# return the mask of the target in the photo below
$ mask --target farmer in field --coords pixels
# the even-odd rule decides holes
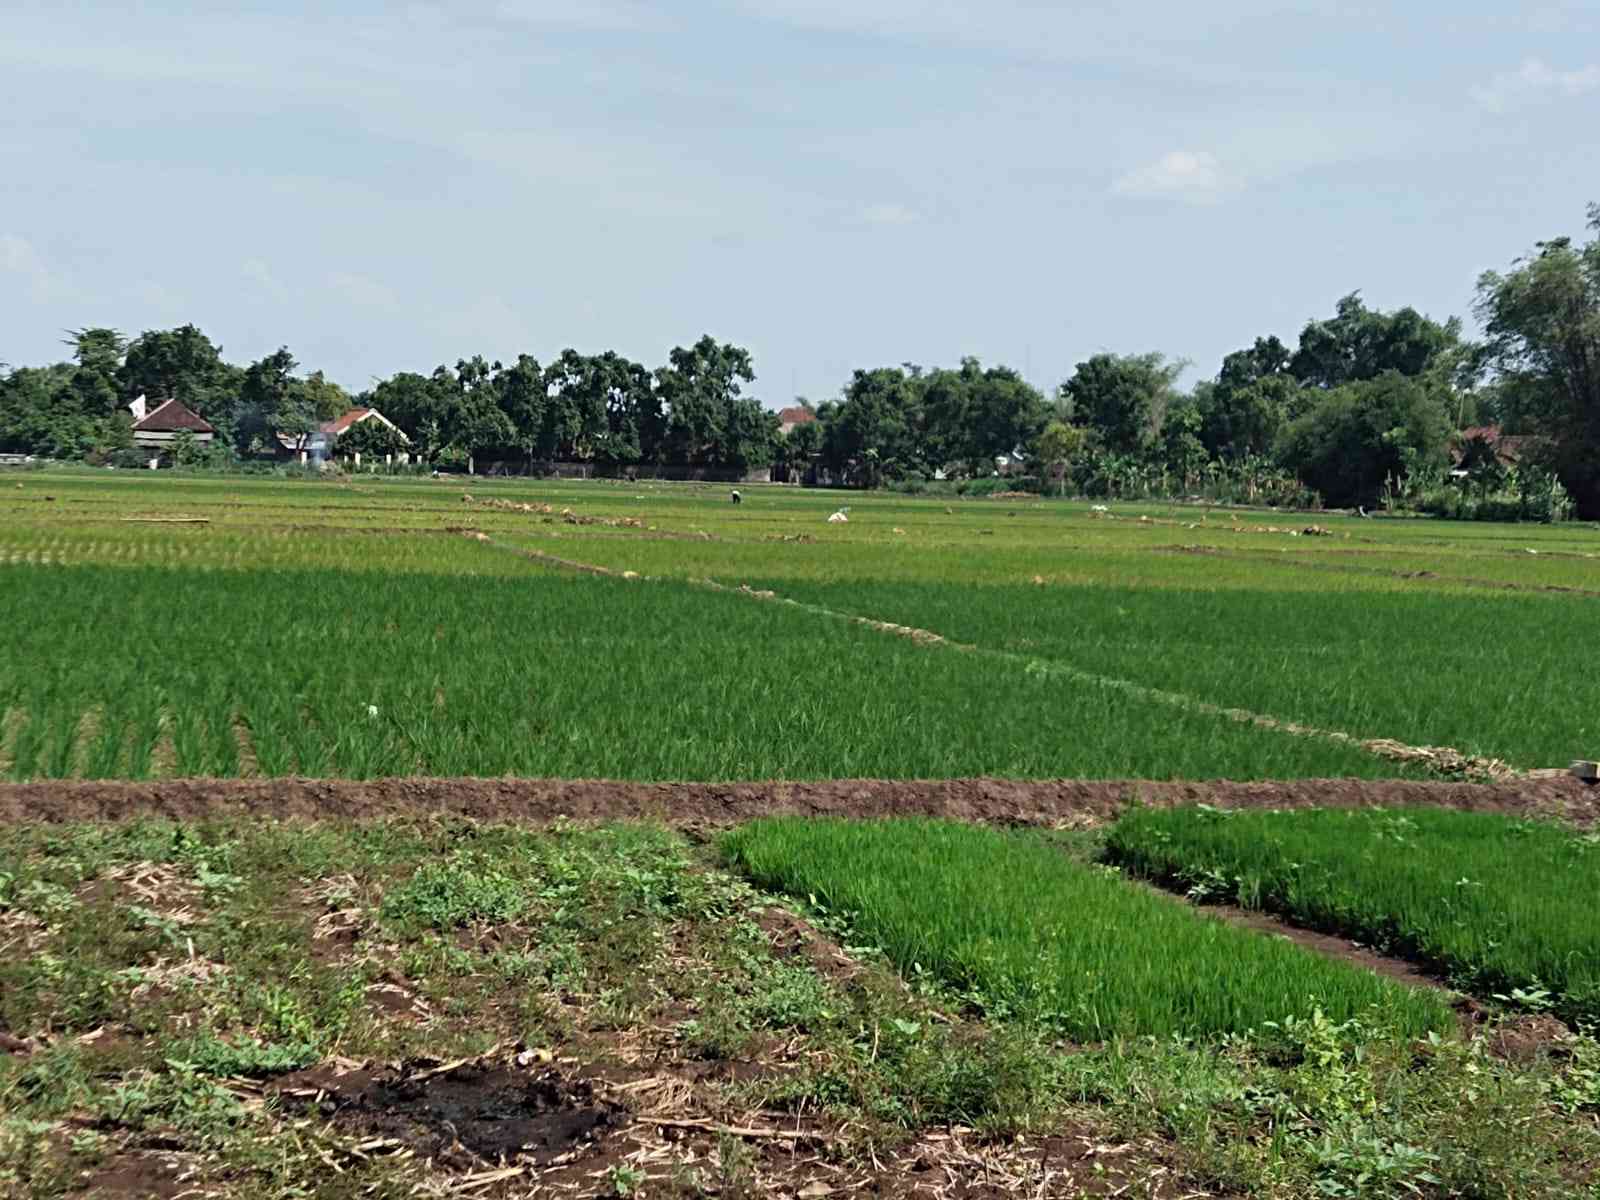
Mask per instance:
[[[731,499],[733,504],[737,505],[742,503],[742,497],[740,492],[736,489],[731,491]]]

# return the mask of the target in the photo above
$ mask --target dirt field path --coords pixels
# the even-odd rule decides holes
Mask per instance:
[[[1401,781],[1307,780],[1276,782],[1024,781],[981,779],[931,781],[847,780],[811,782],[659,783],[577,780],[407,778],[369,781],[281,778],[263,780],[49,781],[0,785],[0,825],[157,819],[188,820],[243,814],[286,820],[341,820],[437,814],[487,821],[544,823],[564,817],[576,820],[654,819],[685,827],[729,825],[772,814],[860,816],[928,815],[1007,824],[1086,826],[1110,819],[1132,802],[1163,806],[1201,802],[1223,807],[1391,806],[1424,805],[1513,813],[1567,821],[1587,829],[1600,821],[1600,792],[1570,778],[1519,780],[1488,784]]]

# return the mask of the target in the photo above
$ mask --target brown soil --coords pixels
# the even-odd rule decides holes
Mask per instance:
[[[1203,1200],[1214,1193],[1196,1190],[1166,1163],[1166,1149],[1157,1141],[1110,1143],[1088,1126],[1002,1148],[966,1140],[959,1132],[928,1134],[899,1154],[861,1194],[877,1194],[892,1200],[1011,1200],[1015,1197],[1147,1197],[1153,1200]]]
[[[1572,1034],[1560,1020],[1548,1015],[1541,1014],[1519,1017],[1494,1026],[1489,1038],[1489,1049],[1492,1054],[1515,1063],[1526,1064],[1536,1061],[1542,1055],[1561,1056]]]
[[[116,1197],[136,1198],[140,1200],[156,1197],[166,1200],[177,1196],[189,1186],[180,1180],[178,1166],[168,1154],[129,1152],[117,1155],[99,1169],[84,1186],[88,1195],[106,1200]]]
[[[789,910],[777,906],[764,909],[756,921],[767,937],[775,953],[784,958],[803,957],[817,974],[840,983],[847,982],[861,973],[861,966],[847,955],[832,941],[821,934],[809,923]]]
[[[1324,956],[1337,959],[1404,983],[1454,992],[1447,984],[1415,964],[1399,958],[1389,957],[1340,937],[1298,927],[1274,915],[1225,904],[1205,904],[1199,911],[1255,931],[1281,936],[1302,947]]]
[[[511,1065],[463,1063],[446,1070],[357,1071],[339,1075],[320,1068],[286,1077],[273,1089],[286,1104],[318,1112],[348,1133],[395,1142],[436,1161],[503,1165],[512,1159],[541,1166],[568,1160],[627,1123],[627,1114],[618,1105],[596,1098],[594,1086],[580,1076],[568,1077],[549,1067],[533,1073]]]
[[[393,816],[449,815],[487,821],[542,823],[563,817],[576,820],[653,819],[687,827],[724,826],[774,814],[886,817],[919,815],[1004,824],[1085,826],[1111,819],[1134,802],[1162,807],[1201,802],[1220,807],[1308,807],[1431,806],[1561,820],[1587,829],[1600,821],[1600,791],[1563,775],[1480,784],[1412,781],[1310,780],[1255,782],[1191,782],[963,779],[935,781],[839,780],[809,782],[662,783],[592,780],[403,778],[368,781],[292,778],[251,780],[51,781],[0,785],[0,824],[118,821],[139,817],[190,820],[228,816],[305,820],[355,820]]]
[[[521,1056],[427,1068],[312,1068],[267,1085],[287,1110],[325,1119],[352,1142],[348,1153],[365,1157],[409,1152],[429,1161],[447,1188],[491,1196],[524,1194],[530,1180],[557,1195],[614,1196],[607,1173],[622,1166],[641,1172],[647,1184],[641,1194],[694,1179],[700,1194],[831,1196],[867,1195],[934,1200],[963,1198],[1116,1196],[1130,1193],[1165,1198],[1204,1196],[1188,1187],[1169,1159],[1169,1148],[1156,1141],[1110,1143],[1093,1126],[1070,1123],[1045,1137],[1012,1143],[985,1142],[962,1128],[929,1131],[904,1146],[866,1160],[836,1152],[837,1128],[775,1112],[707,1116],[702,1089],[711,1078],[725,1082],[739,1073],[719,1071],[674,1081],[666,1076],[600,1067],[588,1071],[565,1059],[553,1066],[518,1067]]]

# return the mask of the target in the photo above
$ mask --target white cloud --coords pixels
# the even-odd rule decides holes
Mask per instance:
[[[459,306],[451,305],[447,299],[444,306],[431,313],[430,327],[446,337],[451,344],[481,348],[488,357],[514,357],[516,350],[533,344],[533,333],[528,316],[499,294],[488,294],[465,299]]]
[[[1570,98],[1600,89],[1600,63],[1565,71],[1555,69],[1539,58],[1524,59],[1518,70],[1496,74],[1488,84],[1472,88],[1473,100],[1491,113],[1502,113],[1514,108],[1562,97]]]
[[[501,0],[494,11],[500,18],[540,27],[606,32],[656,31],[667,28],[668,24],[656,7],[634,0]]]
[[[50,270],[28,239],[16,234],[0,233],[0,276],[14,276],[20,278],[26,286],[32,300],[39,302],[63,296],[70,291],[65,280]]]
[[[867,224],[881,226],[902,226],[917,223],[922,216],[915,210],[903,204],[895,202],[879,202],[867,206],[860,212],[860,219]]]
[[[146,315],[145,319],[151,324],[161,324],[184,308],[183,298],[171,288],[155,280],[145,279],[132,286],[130,293]]]
[[[1173,196],[1197,203],[1215,203],[1228,191],[1232,190],[1238,185],[1212,153],[1202,151],[1176,150],[1164,155],[1156,162],[1128,173],[1115,182],[1112,190],[1117,194],[1135,196]]]
[[[279,281],[265,262],[259,259],[248,259],[241,266],[242,274],[259,288],[261,292],[275,300],[285,300],[288,296],[288,289]]]
[[[363,310],[392,311],[398,308],[397,297],[389,287],[368,277],[353,273],[336,272],[328,276],[327,287],[352,307]]]

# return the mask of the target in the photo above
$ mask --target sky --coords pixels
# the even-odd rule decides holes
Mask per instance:
[[[102,324],[130,333],[195,322],[241,364],[286,345],[300,362],[358,392],[376,378],[481,354],[491,359],[611,349],[652,366],[705,333],[750,349],[766,404],[835,397],[855,367],[1004,362],[1049,392],[1091,353],[1159,351],[1194,363],[1189,379],[1215,374],[1223,355],[1271,332],[1288,339],[1354,289],[1374,305],[1469,317],[1475,278],[1554,236],[1582,234],[1585,204],[1600,197],[1600,3],[1580,2],[1245,0],[1062,4],[1031,0],[469,0],[448,3],[4,2],[0,53],[0,361],[31,365],[64,357],[64,330]]]

